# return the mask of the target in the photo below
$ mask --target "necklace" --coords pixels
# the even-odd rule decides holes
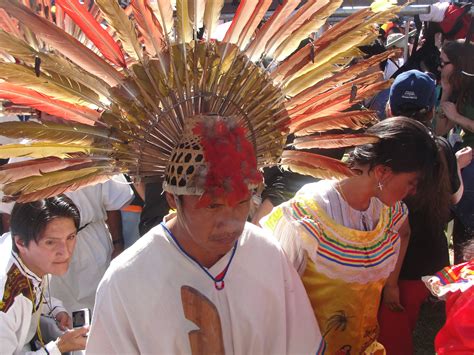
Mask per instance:
[[[186,257],[194,262],[200,269],[204,271],[206,275],[214,281],[215,288],[220,291],[225,287],[224,279],[232,261],[237,249],[238,239],[234,244],[230,258],[224,270],[215,277],[210,274],[208,270],[204,267],[193,257],[185,251],[170,230],[166,227],[164,223],[160,223],[163,228],[167,233],[173,240],[180,250]]]
[[[33,304],[33,313],[37,311],[40,307],[43,301],[44,292],[44,288],[41,288],[40,300],[39,301],[37,307],[36,304],[35,299],[36,299],[35,295],[36,295],[33,291],[29,278],[25,275],[31,296],[31,300]],[[37,333],[39,341],[43,348],[45,345],[42,336],[40,327],[40,323],[41,315],[39,318],[38,316]]]

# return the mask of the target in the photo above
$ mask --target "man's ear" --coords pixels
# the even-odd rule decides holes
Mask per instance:
[[[24,251],[27,247],[22,239],[18,236],[14,236],[13,239],[14,242],[19,252],[20,251]]]
[[[175,198],[176,197],[175,195],[168,192],[165,192],[166,200],[171,209],[177,210],[177,204]]]

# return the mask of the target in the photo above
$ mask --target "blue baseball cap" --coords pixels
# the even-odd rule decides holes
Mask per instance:
[[[411,70],[402,73],[396,77],[390,89],[389,100],[390,109],[394,115],[401,115],[408,111],[419,111],[424,109],[428,111],[434,107],[436,99],[436,82],[427,74],[417,70]]]

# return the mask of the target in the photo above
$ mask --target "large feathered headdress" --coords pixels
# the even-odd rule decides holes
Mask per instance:
[[[377,120],[373,111],[346,111],[353,105],[387,87],[380,72],[371,73],[369,69],[390,56],[389,52],[346,67],[351,58],[361,55],[357,47],[375,40],[377,33],[373,25],[391,19],[399,7],[385,4],[358,12],[329,29],[320,37],[299,49],[300,42],[319,29],[341,4],[343,0],[308,0],[298,7],[300,1],[284,0],[262,26],[262,22],[272,0],[242,1],[222,41],[214,40],[224,0],[177,0],[174,10],[170,0],[132,0],[131,5],[123,10],[116,0],[99,0],[82,3],[77,0],[56,0],[54,12],[47,1],[0,0],[0,97],[63,119],[59,122],[10,122],[0,124],[0,135],[16,138],[27,138],[26,143],[0,146],[0,157],[28,157],[34,159],[2,166],[0,173],[0,182],[7,197],[21,201],[35,200],[103,181],[118,173],[126,173],[136,179],[147,179],[158,175],[165,176],[165,190],[181,194],[204,194],[204,201],[216,195],[226,196],[231,204],[247,189],[258,184],[262,179],[257,169],[277,164],[302,173],[318,176],[346,176],[351,171],[340,161],[298,150],[308,148],[349,146],[373,141],[374,137],[361,135],[321,134],[329,130],[363,128]],[[296,138],[290,150],[285,148],[286,138],[291,132]]]

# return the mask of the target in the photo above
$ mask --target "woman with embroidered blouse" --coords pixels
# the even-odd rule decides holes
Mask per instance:
[[[270,230],[279,241],[301,276],[326,343],[328,354],[385,354],[384,346],[377,342],[378,333],[377,314],[382,291],[385,285],[384,293],[396,293],[398,275],[409,239],[408,211],[402,200],[422,187],[423,178],[430,176],[437,163],[437,148],[428,130],[421,124],[403,117],[396,117],[381,122],[368,129],[366,133],[379,137],[378,142],[357,147],[350,153],[348,163],[354,175],[340,181],[324,180],[304,186],[293,199],[277,207],[260,222],[263,227]],[[401,307],[395,298],[391,297],[393,310]]]

